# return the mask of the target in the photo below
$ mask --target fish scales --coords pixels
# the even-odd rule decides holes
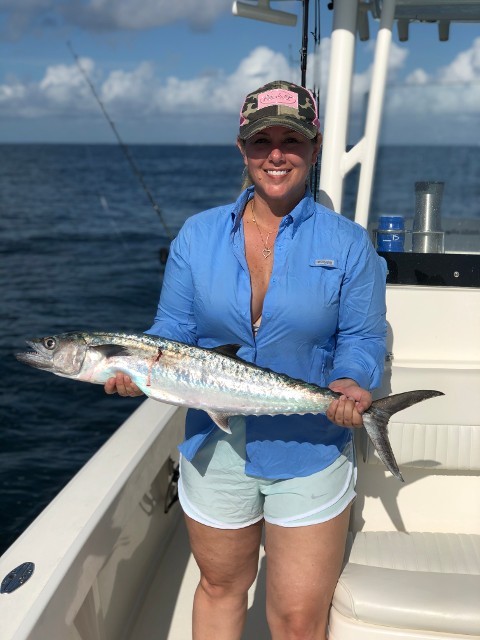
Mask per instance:
[[[17,359],[34,367],[52,372],[57,375],[102,385],[119,371],[127,373],[146,395],[163,402],[205,410],[220,428],[229,431],[229,418],[235,415],[325,414],[332,400],[341,396],[332,391],[244,361],[234,355],[238,349],[228,345],[212,349],[198,347],[160,337],[143,334],[96,332],[71,332],[27,341],[34,351],[16,354]],[[388,421],[393,414],[424,400],[444,394],[438,390],[415,390],[375,400],[363,416],[364,426],[381,460],[394,476],[403,481],[388,438]]]
[[[184,400],[189,404],[194,403],[199,408],[207,407],[222,412],[235,410],[237,414],[261,415],[266,414],[319,412],[319,406],[323,405],[323,394],[319,393],[318,388],[310,390],[311,401],[307,406],[308,388],[307,383],[292,384],[292,379],[254,367],[232,358],[196,348],[192,349],[176,349],[171,354],[166,350],[152,368],[151,375],[152,386],[157,388],[150,393],[160,400],[168,401],[164,384],[165,378],[169,379],[177,391],[180,386],[184,387]],[[143,380],[138,377],[139,386],[143,386]]]

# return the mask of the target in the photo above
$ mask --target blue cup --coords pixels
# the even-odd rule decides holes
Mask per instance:
[[[377,246],[378,251],[389,252],[403,252],[404,250],[405,228],[403,216],[397,215],[383,215],[379,217],[378,223],[378,227],[376,232]]]

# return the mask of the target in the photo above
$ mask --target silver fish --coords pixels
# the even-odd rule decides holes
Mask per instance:
[[[325,414],[331,402],[341,395],[328,389],[256,366],[237,357],[238,345],[229,345],[212,349],[202,348],[146,334],[72,332],[26,341],[34,351],[16,354],[17,359],[36,368],[47,370],[57,375],[102,385],[119,371],[128,374],[132,380],[147,396],[174,405],[203,409],[222,430],[229,432],[228,420],[233,415]],[[363,415],[364,426],[380,458],[393,475],[403,481],[388,439],[387,423],[393,414],[419,402],[444,393],[432,390],[422,390],[402,393],[376,400]]]

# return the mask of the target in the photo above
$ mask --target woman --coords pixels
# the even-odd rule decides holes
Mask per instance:
[[[371,404],[370,390],[381,381],[385,351],[385,268],[363,228],[315,203],[306,183],[311,166],[315,163],[322,142],[314,99],[306,89],[282,80],[268,84],[247,96],[242,109],[237,145],[242,155],[251,185],[242,192],[235,204],[209,210],[189,219],[171,246],[156,320],[149,333],[205,347],[239,343],[239,356],[258,365],[331,388],[343,395],[331,403],[326,417],[312,415],[241,417],[230,420],[232,435],[221,432],[204,412],[192,410],[188,413],[185,440],[182,444],[180,498],[186,519],[192,550],[201,572],[193,609],[193,636],[195,640],[232,640],[241,638],[247,607],[247,592],[256,577],[261,534],[265,528],[267,567],[267,617],[273,640],[325,640],[329,606],[341,568],[351,503],[354,497],[355,471],[350,427],[362,427],[362,414]],[[139,390],[121,373],[106,384],[106,391],[135,396]]]

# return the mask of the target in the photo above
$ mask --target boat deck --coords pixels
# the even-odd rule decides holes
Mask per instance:
[[[139,612],[137,621],[126,640],[151,640],[154,629],[156,640],[191,640],[191,613],[194,594],[199,578],[199,570],[189,548],[188,536],[184,522],[181,517],[154,577],[145,601]],[[265,553],[262,545],[259,561],[259,570],[257,578],[249,593],[248,612],[246,624],[242,640],[250,640],[254,638],[270,638],[265,616]]]

